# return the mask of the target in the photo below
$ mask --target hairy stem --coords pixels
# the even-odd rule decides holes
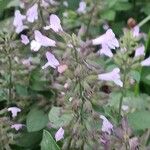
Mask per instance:
[[[9,93],[8,104],[12,103],[11,102],[12,96],[12,67],[11,56],[9,54],[8,58],[9,68]]]
[[[118,122],[118,124],[121,119],[121,112],[123,101],[123,99],[126,93],[125,84],[126,80],[126,76],[127,72],[126,69],[127,69],[125,65],[125,68],[123,76],[123,86],[121,91],[121,95],[119,105],[119,110],[118,114],[119,112]]]

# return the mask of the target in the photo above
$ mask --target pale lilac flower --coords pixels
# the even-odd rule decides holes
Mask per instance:
[[[21,129],[24,125],[22,124],[15,124],[11,125],[12,130],[13,128],[17,131]]]
[[[37,51],[41,48],[41,44],[38,42],[34,40],[32,40],[30,46],[31,50],[36,51]]]
[[[56,46],[56,42],[53,40],[43,35],[42,34],[40,31],[36,30],[34,32],[35,40],[32,40],[31,43],[31,50],[36,51],[38,51],[41,47],[42,46],[47,47],[52,46]]]
[[[110,57],[110,58],[113,57],[113,53],[112,52],[108,47],[107,45],[103,44],[102,43],[102,48],[97,52],[101,55],[104,55]]]
[[[144,60],[141,62],[141,66],[150,66],[150,57],[148,57],[148,58]]]
[[[51,14],[50,17],[50,25],[43,28],[46,30],[52,29],[55,33],[56,32],[63,31],[61,24],[61,22],[57,15],[53,14]]]
[[[108,81],[113,81],[115,84],[121,86],[119,87],[123,87],[123,83],[120,78],[121,78],[120,75],[120,69],[118,68],[114,68],[111,72],[102,74],[99,74],[98,77],[99,80]]]
[[[79,4],[79,8],[77,10],[78,13],[82,13],[85,14],[86,12],[86,3],[83,1],[82,0]]]
[[[100,118],[103,120],[102,127],[102,131],[105,132],[109,134],[111,134],[111,132],[113,129],[113,125],[109,122],[105,116],[101,115],[100,114]]]
[[[14,19],[13,24],[16,28],[15,32],[16,30],[16,33],[20,33],[21,32],[28,27],[24,25],[23,24],[23,20],[27,19],[26,18],[26,16],[22,15],[19,10],[17,10],[15,11],[15,15]]]
[[[130,139],[129,138],[129,142],[130,150],[136,150],[137,149],[139,145],[139,141],[137,137],[134,137]]]
[[[47,47],[52,46],[56,46],[56,42],[53,40],[43,35],[42,34],[40,31],[36,30],[34,31],[35,39],[35,40],[41,44],[42,46]]]
[[[15,15],[14,19],[13,24],[15,27],[20,26],[24,25],[23,24],[23,20],[27,19],[26,18],[26,16],[22,15],[19,10],[17,10],[15,11]]]
[[[133,57],[137,57],[144,56],[145,55],[145,51],[144,53],[145,49],[144,45],[143,45],[139,47],[138,47],[135,52],[135,56]]]
[[[27,14],[26,14],[28,22],[34,23],[33,22],[38,19],[38,5],[36,2],[32,7],[27,10]]]
[[[102,45],[102,49],[100,50],[100,54],[103,54],[109,57],[112,57],[113,55],[110,49],[114,49],[119,47],[119,43],[115,36],[115,35],[111,29],[108,29],[105,34],[102,35],[97,38],[92,40],[93,45],[97,45],[101,44]]]
[[[56,132],[55,136],[55,140],[58,141],[60,141],[63,137],[64,139],[64,129],[62,127]]]
[[[46,67],[50,66],[55,69],[61,64],[59,62],[52,53],[48,52],[46,52],[46,57],[48,61],[42,68],[43,69],[48,68]]]
[[[133,37],[139,37],[140,33],[140,29],[139,26],[135,26],[131,31],[133,35]]]
[[[21,35],[21,42],[26,45],[30,42],[28,37],[26,35],[22,34]]]
[[[105,34],[102,35],[97,38],[92,40],[93,45],[105,44],[106,45],[111,49],[116,49],[114,48],[119,47],[119,43],[115,36],[115,35],[112,30],[113,29],[108,29]]]
[[[63,73],[68,67],[68,66],[64,64],[60,65],[59,61],[58,61],[52,53],[48,52],[46,52],[46,57],[48,61],[43,67],[42,65],[42,69],[44,69],[48,67],[49,66],[50,66],[55,69],[58,69],[56,70],[60,73]]]
[[[21,112],[21,109],[17,107],[8,107],[10,108],[6,109],[12,113],[12,117],[15,118],[16,117],[18,112]]]

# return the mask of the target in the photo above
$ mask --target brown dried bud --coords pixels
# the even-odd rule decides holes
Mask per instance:
[[[130,28],[134,28],[135,27],[137,23],[135,19],[133,18],[129,18],[127,22],[128,27]]]

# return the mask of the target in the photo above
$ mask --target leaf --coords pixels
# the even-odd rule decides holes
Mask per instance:
[[[37,146],[40,142],[42,138],[42,132],[41,131],[39,132],[25,133],[21,133],[21,136],[17,137],[16,141],[15,139],[17,145],[23,147],[35,147],[36,144]]]
[[[61,108],[59,107],[53,107],[50,111],[48,115],[49,117],[49,121],[53,124],[51,125],[55,128],[59,128],[63,126],[68,125],[71,120],[73,116],[70,112],[70,114],[62,114],[61,116]]]
[[[11,0],[0,0],[0,13],[1,13],[5,10],[7,6],[10,1]]]
[[[141,11],[145,13],[146,15],[150,15],[150,4],[145,4],[147,5],[144,5]]]
[[[133,72],[133,69],[130,73],[131,77],[139,83],[140,81],[140,77],[141,77],[139,72],[134,70]]]
[[[43,133],[43,138],[41,144],[41,150],[60,150],[60,149],[55,141],[51,135],[48,131],[44,130]]]
[[[116,13],[114,10],[108,10],[104,11],[101,15],[101,18],[104,19],[108,20],[109,21],[113,21],[115,19]]]
[[[119,0],[107,0],[108,7],[110,8],[114,6],[117,2]]]
[[[115,4],[114,9],[118,11],[126,11],[132,8],[132,4],[125,2],[119,2]]]
[[[136,112],[129,114],[128,117],[129,123],[133,129],[138,130],[142,130],[150,128],[150,116],[149,118],[150,114],[150,111],[136,111]]]
[[[48,122],[48,117],[43,111],[36,108],[34,108],[28,113],[26,122],[28,131],[31,132],[38,131],[44,128]]]
[[[23,85],[17,84],[16,87],[16,91],[18,95],[23,96],[28,96],[28,92],[27,87]]]

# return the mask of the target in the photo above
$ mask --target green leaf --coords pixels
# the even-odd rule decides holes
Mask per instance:
[[[104,19],[108,20],[109,21],[113,21],[115,19],[116,13],[114,10],[108,10],[104,11],[101,15],[101,18]]]
[[[150,80],[150,74],[145,77],[147,78],[145,79]]]
[[[141,11],[145,13],[146,15],[150,15],[150,4],[146,4],[146,6],[145,4]]]
[[[0,0],[0,13],[1,13],[5,10],[7,6],[10,1],[11,0]]]
[[[131,71],[130,73],[131,77],[139,83],[140,79],[140,75],[141,76],[139,72],[137,71]]]
[[[23,96],[28,96],[28,92],[27,87],[23,85],[17,84],[16,87],[16,91],[18,95]]]
[[[108,7],[110,8],[114,6],[117,2],[119,0],[107,0]]]
[[[15,139],[16,143],[16,145],[23,147],[34,147],[34,149],[36,144],[37,146],[40,142],[42,138],[42,132],[41,131],[39,132],[25,133],[21,133],[21,135]]]
[[[136,111],[136,112],[129,114],[128,117],[129,123],[133,129],[138,130],[142,130],[150,128],[150,111]]]
[[[132,4],[125,2],[119,2],[115,4],[114,9],[118,11],[126,11],[131,9],[132,8]]]
[[[59,128],[63,126],[70,124],[69,123],[72,119],[73,115],[71,113],[67,114],[62,114],[61,116],[61,108],[59,107],[53,107],[50,111],[48,115],[49,117],[49,121],[53,124],[51,125],[55,128]]]
[[[28,131],[31,132],[38,131],[44,128],[48,122],[48,117],[43,111],[36,108],[34,108],[28,113],[26,122]]]
[[[48,131],[44,130],[43,133],[43,138],[41,144],[41,150],[60,150],[60,149],[55,141],[51,135]]]

